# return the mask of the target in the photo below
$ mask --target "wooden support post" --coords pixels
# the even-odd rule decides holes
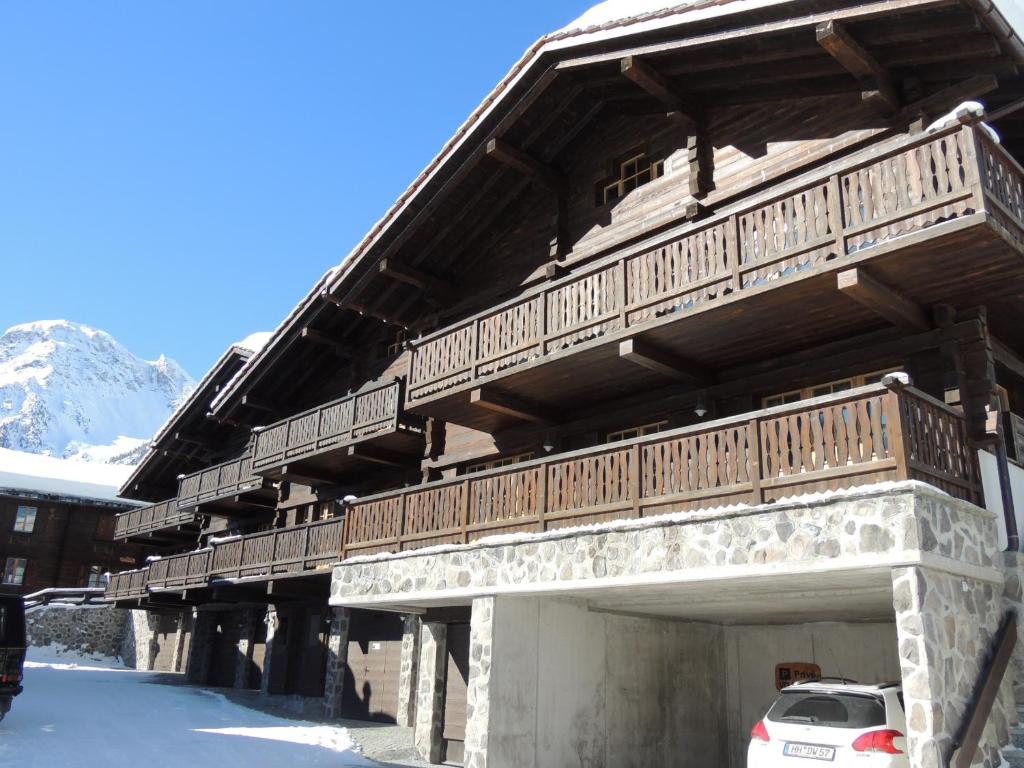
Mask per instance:
[[[690,385],[703,386],[709,384],[710,378],[700,365],[667,352],[644,341],[640,337],[621,341],[619,347],[619,355],[622,359]]]
[[[471,391],[470,396],[470,403],[491,411],[533,423],[540,424],[549,424],[555,420],[552,415],[543,406],[492,390],[478,388]]]
[[[862,99],[879,112],[887,115],[896,112],[900,105],[899,96],[888,71],[878,63],[876,59],[855,40],[841,24],[834,20],[817,26],[817,41],[840,65],[861,82],[865,89],[862,93]]]
[[[752,504],[758,505],[763,503],[764,497],[761,485],[762,475],[762,460],[760,436],[760,422],[756,418],[750,420],[748,424],[748,441],[747,452],[749,459],[749,478],[751,485]]]
[[[895,325],[910,330],[925,331],[932,326],[927,315],[920,306],[906,298],[888,286],[874,278],[861,268],[854,268],[837,273],[837,287],[843,293]]]

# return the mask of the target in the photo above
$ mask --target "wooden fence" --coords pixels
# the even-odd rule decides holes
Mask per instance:
[[[115,538],[126,538],[130,536],[193,523],[196,521],[196,515],[190,511],[179,511],[176,497],[175,498],[117,514],[115,518]]]
[[[728,295],[770,283],[781,283],[803,271],[951,219],[990,208],[1019,229],[1024,225],[1024,172],[1003,149],[972,127],[959,126],[882,144],[735,205],[720,214],[661,237],[655,244],[633,246],[487,311],[413,342],[407,398],[410,405],[433,395],[475,384],[481,378],[512,370],[576,345],[604,343],[610,335],[639,332],[664,316],[691,311]]]
[[[345,556],[411,549],[442,543],[460,543],[496,533],[541,531],[560,527],[739,503],[757,504],[799,494],[898,479],[921,479],[965,500],[979,501],[978,475],[972,452],[968,449],[963,419],[956,411],[923,393],[908,388],[896,390],[876,385],[699,425],[369,497],[352,505],[348,510],[343,551]]]
[[[253,472],[250,453],[248,451],[240,457],[181,477],[179,481],[179,491],[177,499],[178,509],[194,508],[198,504],[262,488],[265,483],[264,479]]]

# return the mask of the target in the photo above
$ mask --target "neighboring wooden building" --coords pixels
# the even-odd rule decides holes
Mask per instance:
[[[600,707],[671,699],[665,668],[635,638],[676,636],[667,618],[695,623],[673,657],[707,658],[723,678],[706,693],[736,689],[741,640],[727,626],[786,625],[793,636],[858,637],[864,621],[883,624],[885,669],[908,675],[916,662],[898,656],[893,594],[902,567],[938,579],[917,557],[948,532],[955,513],[986,520],[941,554],[942,568],[962,575],[965,594],[1003,580],[993,558],[996,509],[1009,550],[1018,548],[1012,493],[1024,400],[1024,171],[1016,159],[1024,150],[1024,45],[989,3],[941,0],[794,2],[702,2],[556,33],[535,44],[342,265],[326,273],[256,355],[222,357],[122,491],[151,505],[119,516],[117,537],[164,545],[166,557],[114,578],[108,591],[121,605],[197,611],[189,673],[197,680],[324,698],[325,712],[417,723],[417,745],[428,758],[507,766],[518,715],[493,691],[479,654],[528,687],[515,694],[528,698],[565,675],[578,674],[538,707],[571,690],[605,690],[620,662],[638,667]],[[686,765],[733,764],[749,732],[748,709],[714,699],[722,717],[672,722],[637,705],[587,737],[586,747],[621,765],[616,749],[663,750],[637,764],[661,765],[679,737],[697,728]],[[582,548],[627,519],[638,528],[649,523],[667,536],[701,518],[693,553],[663,551],[661,582]],[[891,480],[894,510],[916,493],[947,509],[935,536],[917,539],[831,511],[836,492],[885,493]],[[536,764],[564,764],[573,732],[594,713],[572,700],[551,716],[519,725],[546,749]],[[768,519],[795,498],[820,521],[797,525],[787,519],[750,543],[732,528],[732,518]],[[558,632],[562,620],[581,643],[599,635],[626,654],[585,670]],[[523,544],[483,541],[498,533],[572,540],[570,557],[555,570],[556,544]],[[914,726],[910,749],[953,739],[936,721]],[[964,718],[963,705],[936,696],[925,711],[945,711],[950,733]],[[637,622],[613,637],[610,623],[591,634],[595,614]],[[540,647],[517,679],[509,658]],[[555,593],[578,607],[560,612],[537,596]],[[844,552],[842,538],[856,534],[866,551]],[[516,645],[512,625],[542,639]],[[993,632],[991,615],[978,610],[976,625]],[[959,104],[983,98],[983,115]],[[561,727],[563,709],[580,721]],[[629,545],[609,550],[626,562]]]
[[[116,487],[67,478],[68,462],[39,456],[2,451],[0,458],[0,594],[28,594],[45,588],[64,587],[103,587],[107,574],[142,564],[147,550],[144,545],[114,540],[115,515],[136,505],[115,499]],[[18,472],[8,472],[16,459]],[[35,475],[23,474],[35,470]]]

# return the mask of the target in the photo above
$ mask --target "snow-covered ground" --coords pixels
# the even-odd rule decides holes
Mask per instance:
[[[277,768],[281,766],[377,766],[357,753],[346,728],[284,719],[231,703],[220,694],[202,689],[158,682],[158,675],[125,669],[111,663],[32,651],[25,672],[25,692],[16,699],[12,710],[0,724],[0,766],[7,768],[104,768],[111,765],[143,765],[149,768],[224,768],[229,765],[250,768]]]

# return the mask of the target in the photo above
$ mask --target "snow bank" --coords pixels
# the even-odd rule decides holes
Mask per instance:
[[[107,501],[125,502],[117,497],[117,490],[127,479],[134,468],[129,465],[113,465],[90,463],[57,458],[0,448],[0,489],[19,491],[62,497]]]

